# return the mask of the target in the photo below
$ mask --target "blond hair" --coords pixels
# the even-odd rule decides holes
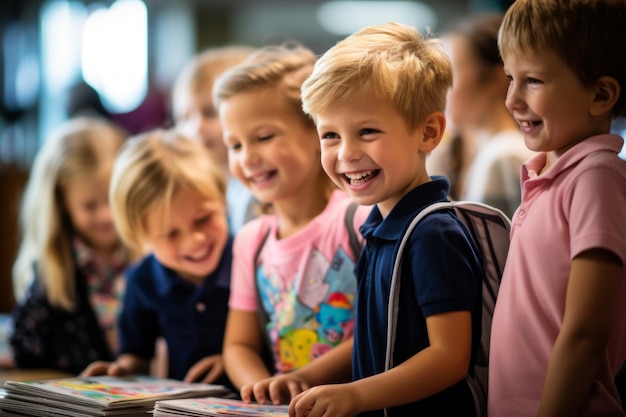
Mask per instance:
[[[187,63],[176,79],[172,91],[172,111],[175,119],[179,119],[184,118],[192,96],[212,87],[215,80],[225,70],[242,62],[254,52],[256,48],[245,46],[224,46],[226,47],[213,48],[203,51]]]
[[[244,62],[224,72],[215,82],[213,90],[213,100],[216,106],[235,95],[240,93],[268,88],[273,88],[276,93],[284,98],[289,106],[300,119],[304,125],[314,128],[313,122],[307,115],[302,112],[300,90],[302,83],[310,73],[317,58],[312,51],[296,43],[287,43],[282,45],[273,45],[262,48],[255,52]]]
[[[21,240],[13,270],[13,284],[16,300],[22,301],[36,271],[50,304],[71,311],[75,306],[75,264],[73,259],[71,238],[73,229],[63,203],[63,191],[77,179],[82,179],[96,172],[102,163],[111,162],[127,136],[123,130],[111,122],[93,117],[79,117],[66,122],[51,134],[38,153],[34,161],[22,201],[19,219],[21,234]]]
[[[446,95],[452,83],[451,62],[436,38],[425,39],[419,31],[411,27],[397,23],[388,23],[383,25],[367,27],[344,39],[328,50],[316,63],[312,75],[303,83],[302,90],[303,111],[313,116],[347,100],[357,98],[364,93],[370,93],[380,99],[389,101],[403,116],[408,128],[412,130],[425,116],[436,111],[445,111]]]
[[[316,55],[310,50],[295,42],[291,42],[280,45],[270,45],[259,49],[244,62],[224,72],[215,82],[213,90],[213,100],[217,108],[223,102],[238,94],[254,91],[269,89],[276,95],[276,100],[282,99],[289,109],[306,128],[310,129],[312,133],[311,137],[318,141],[314,121],[302,111],[301,90],[302,83],[310,74],[317,59]],[[320,161],[319,165],[320,179],[330,192],[336,186],[324,172]],[[267,213],[271,212],[271,204],[263,204],[260,212]]]
[[[498,42],[500,53],[504,57],[510,54],[523,54],[534,51],[550,51],[555,53],[576,75],[583,86],[590,87],[601,77],[608,76],[615,78],[622,88],[626,88],[626,9],[625,0],[516,0],[506,12],[499,33]],[[613,108],[613,116],[618,117],[626,112],[626,95],[622,93]]]
[[[212,157],[209,151],[201,144],[173,129],[156,129],[130,138],[120,152],[114,164],[111,180],[110,193],[111,206],[116,227],[121,238],[126,244],[138,251],[142,251],[144,239],[147,235],[147,218],[152,210],[163,208],[167,212],[177,191],[187,186],[208,198],[221,200],[225,204],[226,183],[221,170]]]

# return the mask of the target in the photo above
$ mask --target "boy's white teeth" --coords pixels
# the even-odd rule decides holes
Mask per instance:
[[[265,180],[269,178],[270,177],[270,173],[267,173],[263,174],[257,175],[251,178],[253,182],[260,182]]]
[[[372,174],[372,171],[364,171],[366,172],[356,173],[346,173],[345,176],[351,180],[359,180]]]
[[[205,259],[208,255],[211,249],[207,248],[202,252],[203,253],[191,255],[187,255],[187,259],[193,262],[201,261]]]
[[[537,124],[537,122],[531,121],[523,121],[519,123],[524,127],[531,127]]]

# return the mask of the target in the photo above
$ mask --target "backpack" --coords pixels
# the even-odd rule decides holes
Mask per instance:
[[[267,333],[267,324],[269,321],[269,316],[263,307],[263,303],[259,288],[256,275],[254,280],[255,286],[255,290],[259,323],[264,340],[262,348],[261,356],[266,367],[272,372],[275,368],[272,345],[272,341]],[[344,218],[344,227],[348,233],[350,249],[355,259],[358,259],[363,247],[354,228],[354,217],[358,206],[355,202],[351,202],[346,210]],[[268,228],[265,232],[255,252],[253,260],[253,271],[256,271],[259,256],[271,231]]]
[[[476,416],[485,417],[487,413],[487,399],[489,352],[491,325],[495,304],[509,247],[511,222],[505,214],[500,210],[482,203],[463,201],[433,203],[415,216],[403,234],[398,247],[394,262],[388,307],[388,326],[386,347],[385,370],[392,368],[393,349],[395,342],[398,308],[400,273],[404,249],[412,232],[419,222],[429,214],[437,210],[448,209],[454,209],[457,216],[467,228],[481,252],[485,274],[482,281],[482,322],[481,339],[476,356],[473,372],[468,373],[465,379],[472,393],[476,410]],[[386,409],[385,416],[389,415]]]

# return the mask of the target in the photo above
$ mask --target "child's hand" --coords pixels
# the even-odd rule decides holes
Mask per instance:
[[[309,384],[292,373],[283,375],[267,378],[253,384],[248,384],[243,386],[240,391],[241,398],[245,402],[251,402],[253,398],[260,404],[264,404],[268,395],[271,402],[274,404],[288,403],[291,399],[309,388]]]
[[[90,364],[80,375],[82,377],[86,377],[102,375],[121,376],[127,375],[130,373],[126,369],[115,362],[97,361]]]
[[[212,355],[204,358],[191,367],[187,373],[184,379],[185,382],[192,382],[211,383],[215,381],[224,374],[224,367],[222,357],[222,355]],[[203,375],[204,375],[204,379],[199,380]]]
[[[314,387],[300,394],[293,398],[289,405],[289,417],[348,417],[357,414],[361,411],[359,405],[357,397],[351,384],[333,384]]]

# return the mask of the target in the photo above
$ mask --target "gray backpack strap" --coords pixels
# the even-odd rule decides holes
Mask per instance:
[[[413,219],[405,231],[402,237],[395,257],[392,275],[388,305],[387,321],[388,325],[386,343],[385,372],[393,367],[393,359],[394,347],[396,335],[397,319],[399,304],[400,274],[404,251],[412,232],[421,220],[429,214],[440,209],[450,208],[454,208],[454,203],[447,201],[432,204],[420,211]]]
[[[267,325],[269,321],[269,316],[264,307],[258,282],[258,278],[256,274],[259,256],[272,229],[268,228],[265,232],[255,252],[253,260],[253,267],[255,290],[257,305],[257,315],[262,336],[264,341],[261,352],[262,359],[269,371],[273,373],[275,368],[272,345],[271,340],[267,331]]]
[[[511,223],[507,216],[500,210],[486,204],[468,201],[438,202],[427,207],[415,216],[402,236],[394,261],[388,308],[388,321],[385,370],[391,369],[393,365],[393,358],[397,321],[400,285],[400,276],[403,254],[405,247],[412,232],[419,222],[427,215],[437,210],[444,209],[454,209],[457,216],[467,229],[480,251],[483,265],[485,272],[481,285],[482,295],[482,321],[481,338],[472,372],[468,373],[465,378],[473,397],[477,416],[486,416],[489,345],[490,339],[491,321],[509,246]],[[388,416],[388,409],[385,409],[385,416]]]
[[[358,237],[354,229],[354,217],[358,206],[355,202],[351,202],[346,211],[344,219],[345,227],[349,235],[349,242],[350,248],[355,259],[358,259],[362,250],[363,246]]]
[[[388,326],[387,330],[385,362],[385,372],[393,367],[393,358],[397,324],[397,319],[399,307],[400,279],[401,268],[405,246],[407,245],[411,234],[420,221],[429,214],[437,210],[447,208],[454,208],[454,203],[447,201],[432,204],[421,211],[414,217],[402,236],[394,261],[388,306],[387,321]],[[385,407],[384,412],[385,417],[389,417],[389,409]]]

